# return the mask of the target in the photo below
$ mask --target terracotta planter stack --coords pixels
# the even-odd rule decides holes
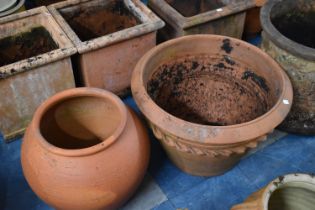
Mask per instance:
[[[132,93],[138,106],[148,120],[155,135],[161,142],[169,157],[180,169],[194,175],[208,176],[222,174],[235,165],[246,152],[248,148],[256,147],[259,142],[266,139],[266,135],[282,122],[290,110],[293,95],[290,81],[279,65],[259,49],[249,44],[239,40],[222,36],[208,35],[194,35],[176,39],[166,42],[149,51],[139,62],[134,71],[132,79]]]
[[[74,81],[70,56],[76,53],[76,50],[71,42],[55,21],[46,8],[41,7],[36,9],[13,15],[6,17],[0,19],[0,116],[0,129],[5,139],[9,140],[23,133],[25,128],[31,120],[34,112],[39,105],[49,97],[62,90],[74,87]]]
[[[289,132],[314,135],[315,133],[315,42],[314,38],[315,26],[314,21],[315,15],[315,1],[311,0],[291,0],[283,1],[280,0],[276,1],[269,1],[262,9],[261,14],[261,18],[263,29],[263,39],[261,47],[265,51],[279,63],[289,76],[292,82],[294,90],[294,103],[291,111],[289,115],[281,126],[282,129]]]
[[[130,78],[134,67],[143,54],[156,45],[156,31],[165,24],[151,12],[144,4],[137,0],[122,0],[118,1],[110,0],[105,1],[101,0],[70,0],[70,1],[58,3],[50,6],[49,9],[55,18],[75,45],[79,54],[76,65],[79,69],[79,73],[83,79],[84,86],[102,88],[108,90],[120,95],[124,95],[130,86]]]
[[[116,209],[129,199],[140,183],[145,173],[149,158],[149,143],[146,130],[133,112],[125,106],[119,98],[113,94],[104,90],[88,88],[80,88],[65,91],[55,95],[46,101],[38,108],[30,125],[27,130],[23,140],[21,155],[22,166],[24,174],[29,184],[36,194],[48,204],[57,209]]]

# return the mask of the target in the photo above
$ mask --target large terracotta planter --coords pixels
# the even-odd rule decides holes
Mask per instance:
[[[289,76],[293,85],[294,91],[294,102],[293,107],[289,115],[281,126],[282,129],[289,132],[304,134],[315,134],[315,42],[314,37],[315,26],[314,21],[315,15],[315,1],[311,0],[290,0],[284,1],[279,0],[275,1],[269,1],[262,9],[261,14],[261,18],[263,29],[263,39],[261,48],[274,58],[283,68]]]
[[[110,0],[70,0],[70,1],[58,3],[48,7],[56,19],[78,49],[79,55],[77,59],[77,65],[85,86],[103,88],[123,96],[130,87],[130,80],[133,68],[144,53],[156,45],[156,30],[165,24],[158,18],[142,3],[138,0],[120,0],[116,1]]]
[[[41,7],[36,9],[5,17],[0,19],[0,119],[0,129],[5,139],[9,140],[23,133],[26,127],[31,120],[35,109],[46,99],[52,95],[62,90],[74,87],[74,80],[70,56],[76,53],[76,49],[55,21],[46,8]]]
[[[227,0],[228,1],[218,0],[215,1],[209,0],[150,0],[148,2],[149,7],[161,17],[166,22],[166,26],[159,31],[159,41],[163,41],[182,36],[196,34],[217,34],[240,38],[242,37],[246,13],[246,10],[261,4],[262,1],[247,0],[243,1],[239,1]]]
[[[46,101],[38,108],[30,125],[24,137],[21,152],[21,160],[24,174],[29,184],[36,194],[48,204],[57,209],[116,209],[129,199],[140,183],[145,173],[149,158],[149,143],[147,134],[145,129],[135,114],[123,104],[121,100],[113,94],[104,90],[89,88],[80,88],[65,91],[55,95]]]
[[[313,175],[301,174],[291,174],[282,176],[273,181],[268,185],[259,191],[253,194],[244,201],[244,203],[235,206],[230,210],[292,210],[313,210],[315,205],[315,179]]]
[[[169,157],[180,169],[191,174],[205,176],[222,174],[235,165],[246,152],[248,148],[256,147],[257,143],[265,139],[267,133],[272,132],[275,127],[280,124],[290,110],[292,99],[292,89],[289,79],[277,63],[259,49],[243,41],[223,36],[209,35],[194,35],[175,39],[162,44],[149,51],[139,62],[134,71],[132,79],[132,93],[137,104],[148,120],[155,135],[161,142]]]

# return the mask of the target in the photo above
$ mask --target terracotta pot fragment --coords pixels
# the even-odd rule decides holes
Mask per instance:
[[[175,39],[162,44],[149,51],[138,63],[134,71],[132,79],[132,92],[135,100],[140,109],[149,121],[155,135],[161,142],[171,160],[182,170],[194,175],[208,176],[221,174],[233,167],[246,152],[248,148],[256,147],[259,142],[266,139],[266,134],[273,131],[276,126],[281,123],[289,111],[292,103],[292,88],[289,79],[276,62],[256,47],[242,41],[228,37],[212,35],[194,35]]]
[[[30,125],[24,137],[21,152],[21,159],[23,172],[29,184],[36,194],[48,204],[57,209],[116,209],[129,199],[140,183],[145,173],[149,158],[149,143],[146,130],[131,109],[127,108],[117,96],[104,90],[89,88],[79,88],[65,91],[55,95],[46,101],[38,108]]]

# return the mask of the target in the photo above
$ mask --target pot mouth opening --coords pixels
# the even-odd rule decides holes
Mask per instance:
[[[126,122],[126,109],[121,101],[117,98],[113,98],[114,95],[108,92],[99,94],[96,92],[89,92],[85,93],[80,90],[76,92],[70,90],[56,95],[46,102],[39,111],[38,116],[38,121],[39,131],[46,146],[58,153],[68,155],[82,154],[94,152],[106,147],[114,141],[116,140],[123,130]]]
[[[127,6],[124,0],[110,0],[108,1],[104,1],[100,6],[99,1],[97,5],[90,2],[85,2],[80,3],[80,5],[63,8],[58,10],[63,17],[77,35],[81,41],[87,41],[93,39],[129,28],[133,27],[142,23],[142,22],[138,17],[133,14],[130,7]]]
[[[315,21],[314,23],[315,17],[315,4],[313,3],[313,7],[309,5],[312,1],[294,1],[290,0],[292,1],[274,3],[276,4],[271,8],[270,13],[270,20],[273,26],[285,37],[297,43],[310,48],[315,49]]]
[[[315,203],[315,183],[314,179],[304,179],[306,180],[300,179],[293,179],[282,183],[275,181],[272,183],[273,187],[272,191],[268,192],[269,196],[265,200],[265,209],[272,210],[300,209],[310,210],[314,209]],[[298,177],[302,175],[291,175]],[[307,174],[303,176],[308,176]]]
[[[0,39],[0,67],[7,65],[42,54],[55,50],[59,48],[58,44],[56,43],[49,32],[42,26],[36,26],[15,35],[6,37]]]
[[[226,55],[216,55],[198,54],[178,57],[172,60],[159,65],[153,72],[147,83],[147,92],[153,101],[161,108],[168,113],[183,120],[201,125],[216,126],[227,126],[239,124],[251,121],[265,114],[276,104],[279,97],[275,94],[274,87],[252,67]]]
[[[178,12],[185,17],[190,17],[203,13],[220,8],[226,6],[226,0],[166,0],[166,2]]]

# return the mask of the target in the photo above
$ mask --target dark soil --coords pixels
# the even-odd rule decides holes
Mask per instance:
[[[79,11],[73,14],[62,13],[63,16],[67,21],[71,27],[82,41],[85,41],[109,34],[128,28],[135,26],[141,22],[124,6],[124,2],[120,0],[118,1],[112,1],[104,7],[94,8],[86,8]]]
[[[226,56],[219,58],[215,58],[204,55],[197,55],[178,59],[163,65],[159,67],[151,77],[148,83],[147,88],[149,94],[156,103],[167,112],[184,120],[200,124],[220,126],[238,124],[250,121],[264,114],[270,109],[274,102],[269,92],[269,88],[264,78],[247,69],[239,68],[236,62]]]
[[[65,0],[35,0],[35,5],[38,6],[45,6],[59,2],[63,1]]]
[[[169,4],[176,10],[184,16],[187,17],[189,17],[212,10],[220,8],[224,6],[222,0],[167,0],[168,5]]]
[[[36,27],[27,32],[22,33],[15,36],[7,37],[0,40],[0,66],[8,65],[12,63],[48,52],[53,50],[58,49],[58,45],[55,43],[50,34],[45,28],[41,27]]]
[[[272,19],[272,22],[277,29],[285,36],[290,39],[296,42],[312,48],[315,48],[315,11],[310,11],[312,12],[304,12],[306,13],[298,12],[290,12],[284,15],[280,16],[278,16]]]
[[[301,110],[296,106],[293,105],[292,110],[286,118],[279,127],[281,129],[288,132],[293,133],[308,135],[315,135],[315,118],[313,114],[311,113],[305,113],[307,112]]]

